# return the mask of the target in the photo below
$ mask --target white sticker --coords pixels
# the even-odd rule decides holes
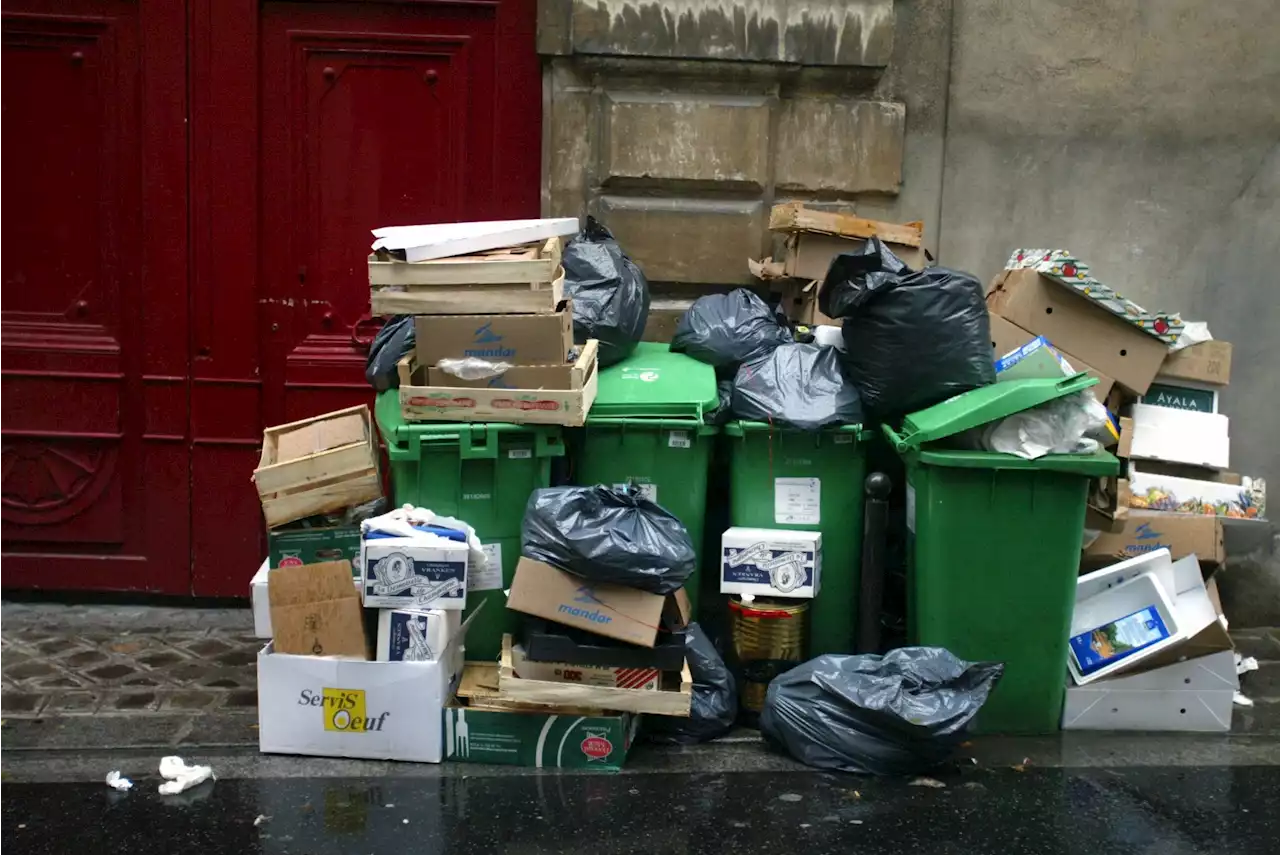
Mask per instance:
[[[657,488],[655,484],[647,483],[631,482],[637,489],[641,497],[653,502],[657,504]],[[615,491],[621,491],[627,489],[628,483],[616,483],[611,485]]]
[[[475,591],[498,590],[502,589],[502,545],[495,543],[481,545],[486,557],[486,567],[482,570],[472,567],[468,569],[468,591]]]
[[[906,486],[906,526],[910,532],[915,533],[916,517],[916,496],[914,487],[908,482]]]
[[[669,448],[679,448],[686,449],[691,447],[691,440],[688,431],[677,430],[670,432],[668,444]]]
[[[834,437],[834,444],[852,444],[855,438],[853,434],[847,433],[837,433]]]
[[[821,523],[820,499],[820,478],[775,478],[775,524],[784,524],[817,525]]]
[[[508,452],[508,459],[531,459],[533,455],[532,449],[522,448],[520,449],[510,449]]]

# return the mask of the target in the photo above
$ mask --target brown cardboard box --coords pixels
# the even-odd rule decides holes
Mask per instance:
[[[1159,376],[1170,379],[1194,381],[1225,386],[1229,384],[1232,355],[1232,344],[1228,342],[1215,340],[1192,345],[1179,351],[1171,352],[1167,355],[1159,371]]]
[[[1136,394],[1144,393],[1160,369],[1168,352],[1164,343],[1089,302],[1064,286],[1027,269],[1005,270],[992,282],[987,294],[987,305],[990,310],[1022,328],[1045,337],[1066,354],[1073,355]]]
[[[434,366],[442,359],[472,356],[490,360],[525,365],[555,365],[565,362],[573,345],[572,312],[567,308],[553,314],[461,315],[423,315],[415,317],[415,335],[417,360],[420,365]]]
[[[993,312],[989,312],[989,322],[993,351],[993,359],[997,360],[1037,337],[1033,334]],[[1105,402],[1115,382],[1112,378],[1094,368],[1078,357],[1065,351],[1050,339],[1050,343],[1067,359],[1075,370],[1084,372],[1100,381],[1092,388],[1095,398],[1101,402]]]
[[[822,313],[818,307],[818,292],[822,283],[818,281],[808,281],[793,280],[788,282],[783,289],[782,304],[786,316],[796,324],[809,325],[831,325],[840,326],[842,321],[830,318]]]
[[[351,562],[344,560],[315,564],[276,568],[268,574],[268,593],[275,652],[300,655],[335,656],[364,660],[369,658],[369,646],[365,631],[359,591],[353,586]]]
[[[1120,532],[1103,532],[1094,543],[1084,550],[1083,566],[1094,568],[1130,558],[1164,547],[1169,549],[1173,561],[1194,553],[1204,565],[1220,565],[1225,558],[1221,518],[1209,515],[1183,514],[1155,511],[1130,509],[1123,528]]]
[[[516,366],[497,376],[476,380],[464,380],[435,367],[427,368],[427,385],[432,386],[476,388],[531,389],[573,389],[573,363],[566,363],[562,365]]]
[[[1128,459],[1130,455],[1134,429],[1132,418],[1126,416],[1119,419],[1120,427],[1118,443],[1114,452],[1115,456],[1122,459]]]
[[[544,563],[521,556],[518,562],[507,603],[510,609],[645,647],[653,647],[663,616],[667,597],[618,585],[599,583],[591,583]]]
[[[808,232],[796,232],[787,237],[783,264],[785,275],[805,280],[824,280],[833,258],[841,253],[858,251],[865,245],[865,239]],[[931,260],[925,247],[901,244],[884,241],[891,251],[913,270],[920,270],[929,265]]]

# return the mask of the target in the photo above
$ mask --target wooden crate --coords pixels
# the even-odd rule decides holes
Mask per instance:
[[[252,479],[259,493],[268,529],[313,515],[335,511],[375,499],[382,495],[377,440],[368,408],[363,405],[265,429],[261,457]],[[317,450],[302,453],[309,446]]]
[[[612,711],[656,714],[683,717],[689,717],[693,681],[686,661],[680,673],[663,672],[661,685],[658,691],[597,686],[525,679],[516,676],[512,664],[511,650],[512,638],[507,633],[503,639],[503,646],[498,675],[498,698],[509,701],[557,706],[597,708]]]
[[[846,237],[866,239],[875,236],[887,242],[916,247],[922,246],[923,224],[919,222],[900,224],[887,223],[858,217],[849,214],[811,209],[798,201],[776,205],[771,209],[769,227],[770,231],[807,231]]]
[[[564,276],[561,267],[561,243],[559,238],[551,238],[542,244],[511,248],[473,255],[412,263],[369,256],[369,268],[371,313],[375,315],[411,314],[552,313],[563,299]]]
[[[426,385],[427,366],[418,365],[414,353],[404,357],[398,364],[401,409],[405,421],[475,421],[582,426],[598,392],[598,341],[589,339],[572,368],[570,388],[564,390],[483,388]]]

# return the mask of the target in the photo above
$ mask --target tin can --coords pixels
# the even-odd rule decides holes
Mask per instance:
[[[770,680],[806,660],[805,642],[808,631],[809,602],[803,602],[757,599],[749,604],[734,596],[729,602],[734,658],[740,671],[740,695],[742,708],[757,715],[762,708]]]

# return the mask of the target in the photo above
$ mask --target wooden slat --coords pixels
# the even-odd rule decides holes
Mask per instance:
[[[371,313],[375,315],[410,314],[547,314],[555,312],[564,299],[564,272],[558,269],[550,282],[498,284],[468,284],[420,286],[372,286],[370,295]]]
[[[511,635],[504,635],[499,672],[498,698],[510,701],[572,707],[591,707],[617,711],[688,717],[690,713],[692,679],[686,661],[678,677],[669,671],[663,674],[663,682],[658,691],[597,686],[525,679],[517,677],[512,666],[511,653]]]
[[[420,262],[384,261],[371,253],[368,260],[370,286],[388,285],[429,287],[434,286],[549,283],[556,278],[561,259],[561,243],[559,238],[551,238],[541,245],[527,248]]]
[[[373,500],[382,495],[380,477],[377,469],[367,470],[359,477],[346,479],[333,483],[317,485],[302,492],[269,495],[261,497],[264,515],[268,528],[272,528],[313,515],[332,512]]]
[[[808,209],[803,203],[792,202],[774,206],[771,211],[769,227],[771,231],[808,231],[847,237],[866,239],[874,236],[888,242],[918,247],[922,244],[923,223],[893,224],[862,218],[849,214]]]

